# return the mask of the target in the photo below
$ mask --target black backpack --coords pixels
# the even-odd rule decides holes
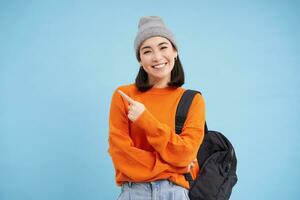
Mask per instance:
[[[237,165],[237,161],[234,149],[232,145],[224,135],[216,131],[209,131],[205,122],[205,132],[203,141],[198,151],[197,158],[200,170],[195,180],[193,180],[190,173],[185,174],[186,179],[190,185],[189,196],[191,200],[228,200],[231,194],[233,186],[236,184],[237,180],[236,169]],[[195,95],[201,92],[190,90],[186,90],[181,98],[176,111],[176,133],[180,135],[190,106]]]

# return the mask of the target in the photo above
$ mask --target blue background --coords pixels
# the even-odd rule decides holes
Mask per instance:
[[[202,91],[206,101],[208,126],[212,129],[222,131],[234,144],[238,159],[238,172],[239,180],[232,193],[231,200],[276,199],[284,199],[295,200],[300,199],[299,184],[300,172],[299,130],[300,126],[300,77],[300,25],[300,1],[160,1],[156,0],[148,1],[8,1],[1,0],[0,5],[0,200],[83,200],[116,199],[120,190],[115,184],[112,162],[107,152],[108,144],[108,117],[111,95],[118,85],[133,83],[139,66],[134,54],[133,45],[139,18],[145,15],[160,15],[175,35],[178,42],[179,52],[186,74],[186,87]]]

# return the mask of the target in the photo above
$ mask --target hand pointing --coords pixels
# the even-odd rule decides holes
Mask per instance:
[[[141,103],[137,101],[134,100],[128,96],[123,92],[120,90],[118,90],[118,91],[124,100],[125,100],[129,103],[128,112],[128,117],[132,122],[136,121],[139,117],[144,111],[145,110],[145,106]]]

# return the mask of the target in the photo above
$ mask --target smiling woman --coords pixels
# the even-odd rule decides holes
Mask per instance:
[[[173,69],[176,57],[177,57],[177,52],[168,39],[161,37],[151,37],[143,42],[140,49],[140,56],[141,60],[140,63],[144,70],[147,72],[149,80],[149,84],[157,88],[161,88],[166,87],[171,78],[171,72]]]
[[[179,101],[183,94],[185,89],[181,87],[184,83],[184,72],[178,56],[178,50],[174,36],[171,32],[165,25],[160,17],[154,16],[147,16],[140,19],[138,32],[134,43],[137,59],[140,65],[139,71],[134,84],[127,85],[118,87],[113,95],[111,103],[109,121],[109,152],[112,158],[116,174],[116,184],[123,187],[118,199],[176,199],[180,200],[189,199],[188,194],[189,184],[183,175],[189,172],[194,179],[199,171],[199,167],[195,159],[204,135],[205,111],[204,101],[201,95],[197,94],[193,101],[185,124],[180,135],[176,134],[175,127],[175,114]]]
[[[136,52],[136,56],[141,66],[138,74],[135,81],[136,87],[141,91],[146,91],[153,87],[159,88],[163,87],[168,86],[178,87],[184,85],[184,72],[178,55],[176,42],[174,36],[170,30],[166,28],[161,18],[154,16],[149,17],[144,17],[140,19],[139,26],[139,30],[135,40],[134,45]],[[160,80],[153,76],[150,70],[147,71],[147,67],[158,69],[165,66],[159,64],[165,64],[168,70],[164,70],[165,74],[159,76],[164,78]]]

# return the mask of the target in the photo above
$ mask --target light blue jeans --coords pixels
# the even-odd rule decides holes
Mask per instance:
[[[189,200],[188,194],[188,190],[167,180],[159,180],[157,181],[145,183],[141,183],[127,182],[122,185],[121,193],[118,198],[117,200]]]

